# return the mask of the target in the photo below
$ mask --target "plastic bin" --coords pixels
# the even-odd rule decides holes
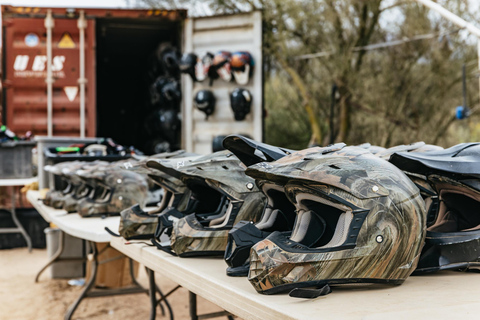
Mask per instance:
[[[29,178],[33,176],[32,150],[37,144],[33,141],[8,141],[6,142],[0,143],[0,179],[14,179]]]
[[[51,277],[55,279],[60,278],[80,278],[85,276],[85,262],[79,261],[64,261],[53,263],[50,268],[51,272]],[[60,257],[65,258],[80,258],[85,257],[84,242],[82,239],[76,238],[64,233],[64,250]],[[60,244],[60,236],[61,230],[57,228],[47,228],[45,229],[48,257],[50,258],[55,254]]]

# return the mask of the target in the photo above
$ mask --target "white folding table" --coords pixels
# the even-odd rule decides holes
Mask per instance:
[[[23,186],[37,181],[36,177],[31,178],[15,179],[0,179],[0,187],[12,187],[11,198],[11,206],[9,211],[6,207],[4,210],[11,212],[12,219],[16,227],[8,228],[0,228],[0,233],[20,233],[24,238],[27,244],[29,252],[31,252],[32,248],[32,242],[30,237],[25,230],[18,219],[16,213],[16,202],[15,191],[13,187],[18,186]]]
[[[111,246],[154,271],[159,273],[194,293],[199,295],[233,314],[245,319],[271,320],[286,319],[332,319],[336,320],[363,319],[387,320],[400,319],[479,319],[478,311],[480,307],[480,275],[476,273],[448,271],[422,276],[411,276],[400,286],[373,285],[369,287],[362,286],[334,287],[331,294],[310,300],[289,297],[287,294],[265,295],[257,293],[245,277],[228,277],[225,272],[227,266],[223,259],[215,258],[183,258],[172,256],[153,247],[131,241],[127,244],[123,238],[112,238]]]

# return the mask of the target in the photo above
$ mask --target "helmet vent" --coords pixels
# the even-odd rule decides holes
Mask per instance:
[[[330,168],[336,169],[340,169],[341,168],[337,166],[332,164],[333,165],[329,165]]]

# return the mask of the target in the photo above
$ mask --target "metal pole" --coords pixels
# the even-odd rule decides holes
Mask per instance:
[[[479,36],[477,43],[478,49],[477,47],[478,59],[478,72],[480,75],[480,38]],[[480,91],[480,77],[479,79],[479,93]]]
[[[81,10],[77,25],[79,29],[79,58],[80,62],[79,71],[80,75],[79,76],[78,83],[80,87],[80,138],[85,138],[85,85],[87,81],[85,77],[85,29],[87,26],[87,22],[85,18],[84,12],[85,11]]]
[[[51,10],[48,10],[45,20],[45,26],[47,33],[46,53],[47,55],[47,73],[45,81],[47,85],[47,129],[48,137],[51,137],[53,132],[52,116],[53,112],[53,83],[54,81],[52,71],[52,30],[54,26],[54,21]]]
[[[449,20],[456,24],[462,28],[464,28],[474,35],[478,38],[478,58],[479,62],[478,69],[480,73],[480,29],[476,27],[472,24],[459,17],[451,12],[444,8],[440,5],[430,0],[414,0],[433,10],[437,12],[444,17]],[[480,80],[479,82],[479,92],[480,90]]]

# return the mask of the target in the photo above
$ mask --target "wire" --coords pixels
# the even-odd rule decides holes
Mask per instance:
[[[400,40],[396,40],[364,46],[351,48],[353,52],[354,52],[375,50],[400,45],[415,41],[426,40],[435,38],[440,36],[449,35],[454,33],[458,33],[462,29],[460,28],[453,31],[444,32],[440,33],[440,32],[421,35],[415,36],[410,38],[406,37]],[[294,57],[294,60],[303,60],[316,58],[328,56],[332,55],[336,52],[330,51],[323,51],[325,52],[320,52],[309,54],[301,55]]]

